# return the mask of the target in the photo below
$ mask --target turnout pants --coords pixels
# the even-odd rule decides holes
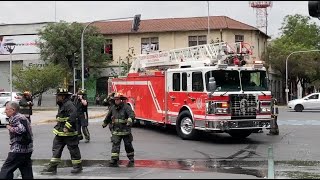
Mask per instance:
[[[13,179],[14,175],[14,171],[17,169],[19,169],[21,173],[22,177],[22,179],[33,179],[32,161],[31,158],[32,153],[18,153],[10,152],[9,151],[8,156],[1,169],[0,174],[0,179]]]
[[[78,116],[78,124],[77,129],[78,133],[78,137],[81,139],[83,138],[82,131],[85,137],[85,139],[90,140],[90,134],[88,128],[88,120],[83,113],[82,114]]]
[[[112,135],[112,141],[113,139],[111,159],[112,160],[118,161],[119,160],[120,148],[121,144],[121,140],[123,139],[126,153],[127,153],[127,158],[128,156],[129,160],[133,160],[134,156],[134,149],[132,144],[133,138],[132,134],[131,133],[127,135]]]
[[[77,136],[55,136],[54,140],[53,141],[52,151],[53,155],[50,161],[50,166],[56,166],[61,162],[61,158],[63,150],[66,144],[70,153],[73,166],[81,164],[81,155],[80,150],[78,146],[79,142],[79,140]]]

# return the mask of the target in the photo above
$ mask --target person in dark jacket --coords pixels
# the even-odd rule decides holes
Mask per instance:
[[[33,136],[31,127],[30,123],[27,118],[23,115],[19,113],[20,105],[16,102],[8,102],[6,105],[5,112],[9,119],[9,125],[5,126],[9,130],[10,140],[10,151],[7,158],[2,167],[0,173],[0,179],[13,179],[15,170],[18,169],[20,170],[23,179],[33,179],[32,161],[31,158],[33,151]]]
[[[89,125],[88,118],[88,104],[86,96],[86,90],[82,89],[80,89],[77,94],[74,98],[73,102],[77,109],[78,126],[77,127],[79,140],[82,140],[83,138],[82,131],[85,137],[85,143],[88,143],[90,140],[90,134],[88,128],[88,123]]]
[[[26,116],[31,123],[31,119],[32,111],[33,101],[31,93],[29,91],[25,91],[22,96],[21,100],[19,101],[20,109],[20,113]]]
[[[73,103],[71,102],[70,97],[71,93],[69,93],[67,89],[63,88],[58,88],[56,93],[57,97],[57,103],[59,107],[58,112],[57,116],[56,114],[57,123],[52,131],[55,135],[53,142],[52,152],[53,154],[48,167],[44,168],[41,173],[44,174],[56,174],[58,165],[61,161],[61,155],[66,144],[71,156],[71,160],[73,167],[70,173],[78,173],[82,172],[82,168],[81,155],[79,147],[79,142],[77,128],[77,110]]]
[[[120,148],[121,142],[123,139],[126,152],[129,159],[129,164],[128,162],[127,167],[133,167],[134,165],[134,149],[132,144],[133,138],[131,131],[131,129],[135,116],[134,112],[129,105],[128,105],[124,102],[127,98],[120,93],[116,93],[114,96],[115,104],[116,105],[112,106],[103,122],[102,128],[103,127],[104,128],[110,123],[112,123],[112,138],[113,142],[112,149],[110,167],[118,167]]]

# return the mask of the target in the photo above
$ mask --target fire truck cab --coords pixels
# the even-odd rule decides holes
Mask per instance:
[[[194,139],[199,131],[222,133],[228,133],[233,137],[240,138],[244,138],[248,136],[254,131],[259,129],[270,128],[271,121],[275,119],[278,113],[276,103],[268,89],[268,79],[267,72],[261,61],[254,61],[254,63],[247,63],[247,60],[252,53],[251,48],[248,44],[242,42],[231,44],[220,42],[222,43],[208,44],[148,54],[143,54],[135,57],[128,75],[125,77],[114,78],[109,80],[111,91],[124,93],[128,98],[128,103],[132,108],[135,111],[137,122],[141,123],[148,122],[163,125],[172,125],[176,126],[177,134],[183,139]]]

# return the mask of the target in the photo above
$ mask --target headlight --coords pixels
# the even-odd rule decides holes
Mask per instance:
[[[271,108],[267,107],[261,107],[260,110],[261,113],[266,113],[271,112]]]

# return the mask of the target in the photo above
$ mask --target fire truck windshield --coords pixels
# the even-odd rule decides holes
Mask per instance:
[[[239,71],[235,70],[213,70],[205,73],[206,87],[207,91],[211,91],[209,89],[209,79],[210,77],[214,77],[216,82],[216,87],[215,91],[220,91],[218,92],[225,91],[239,91],[241,90],[240,86]]]
[[[258,70],[252,71],[247,71],[241,70],[243,71],[240,71],[241,80],[242,90],[245,91],[266,91],[268,90],[267,81],[266,71],[256,71]]]

